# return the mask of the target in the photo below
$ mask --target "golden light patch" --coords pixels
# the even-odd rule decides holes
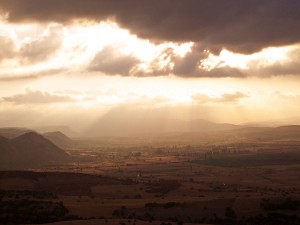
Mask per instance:
[[[232,52],[226,49],[222,50],[219,55],[215,55],[211,53],[209,55],[206,59],[201,60],[199,66],[202,70],[210,71],[215,68],[219,68],[227,66],[234,68],[246,70],[254,66],[257,67],[262,67],[270,65],[274,63],[284,61],[288,59],[288,55],[296,46],[287,46],[285,47],[276,47],[266,48],[259,52],[249,55],[240,54]]]

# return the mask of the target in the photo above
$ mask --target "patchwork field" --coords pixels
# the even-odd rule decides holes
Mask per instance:
[[[8,207],[18,207],[18,218],[30,218],[24,210],[24,205],[28,204],[32,207],[43,208],[45,215],[41,223],[54,221],[67,220],[63,222],[56,222],[55,224],[168,224],[203,224],[207,223],[216,224],[262,224],[266,221],[273,225],[271,217],[286,224],[299,224],[300,202],[300,166],[297,162],[297,154],[292,158],[290,152],[288,155],[294,162],[284,160],[280,163],[269,162],[269,158],[257,156],[257,152],[245,155],[224,156],[214,159],[205,160],[195,159],[188,156],[141,156],[124,161],[120,160],[78,163],[75,168],[69,165],[56,171],[50,167],[48,172],[40,171],[4,171],[0,172],[1,205],[2,209],[1,218],[5,217],[5,211],[10,212]],[[40,218],[34,218],[31,222],[38,223]],[[59,205],[62,212],[57,213]],[[244,163],[235,163],[238,159]],[[272,159],[279,156],[272,155]],[[260,159],[255,161],[256,156]],[[232,162],[229,166],[228,161]]]

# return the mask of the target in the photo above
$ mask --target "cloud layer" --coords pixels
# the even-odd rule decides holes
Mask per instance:
[[[49,58],[52,55],[58,50],[60,49],[63,39],[62,31],[60,27],[50,27],[48,31],[48,34],[39,36],[32,40],[28,42],[23,44],[20,49],[19,52],[21,59],[24,63],[33,63],[45,60]]]
[[[193,95],[192,98],[195,101],[203,104],[212,103],[235,103],[239,101],[240,99],[248,97],[248,95],[244,93],[240,92],[237,92],[233,93],[226,93],[219,97],[211,97],[207,95],[200,93]]]
[[[63,0],[21,0],[0,0],[0,10],[7,14],[8,21],[15,22],[35,21],[42,22],[56,21],[63,23],[70,22],[77,19],[85,19],[97,21],[104,20],[112,20],[140,37],[157,41],[163,41],[181,42],[192,41],[204,46],[208,50],[219,52],[223,47],[237,52],[250,53],[255,52],[265,47],[272,46],[280,46],[299,43],[300,39],[300,2],[296,0],[229,0],[225,1],[213,0],[190,0],[186,1],[178,0],[166,0],[158,1],[136,0],[121,1],[115,0]]]
[[[7,97],[3,97],[2,100],[6,102],[11,102],[17,104],[41,104],[70,102],[74,102],[76,100],[66,95],[58,95],[52,94],[45,92],[29,90],[26,90],[26,92],[21,94],[17,94],[12,96]]]
[[[35,79],[39,77],[57,74],[81,74],[133,76],[138,77],[175,75],[181,77],[202,77],[217,78],[230,77],[234,78],[257,77],[268,77],[288,75],[299,75],[300,39],[300,2],[296,0],[246,0],[242,2],[237,0],[220,1],[214,0],[164,0],[160,1],[130,0],[126,1],[108,0],[66,0],[62,1],[54,0],[12,0],[8,1],[0,0],[0,25],[4,28],[0,30],[0,43],[1,47],[0,58],[1,69],[0,76],[0,81],[9,81]],[[178,54],[178,49],[184,45],[188,46],[183,54]],[[270,46],[276,46],[277,51],[267,53]],[[230,56],[221,57],[224,51],[230,52]],[[249,57],[240,64],[236,62],[240,59]],[[268,60],[274,56],[282,56],[275,60]],[[284,48],[290,48],[289,51],[281,50]],[[7,18],[3,21],[1,15]],[[245,54],[236,54],[241,51]]]
[[[88,70],[93,71],[99,71],[109,75],[117,75],[115,74],[124,75],[130,75],[130,73],[134,66],[139,63],[139,60],[133,56],[129,55],[125,55],[119,54],[117,50],[110,46],[107,46],[101,51],[96,54],[94,58],[90,64],[88,68]]]
[[[14,51],[15,47],[13,41],[5,36],[1,36],[0,34],[0,44],[1,48],[0,55],[0,62],[5,59],[6,59],[10,58],[14,56]]]

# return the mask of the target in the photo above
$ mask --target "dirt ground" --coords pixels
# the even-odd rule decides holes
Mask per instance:
[[[237,167],[212,166],[194,161],[188,157],[147,157],[118,162],[82,163],[76,165],[80,171],[69,166],[59,171],[42,172],[38,171],[0,171],[0,190],[20,190],[43,191],[53,193],[58,197],[55,201],[61,201],[68,210],[70,215],[75,215],[81,220],[75,221],[56,222],[51,224],[63,225],[72,224],[142,224],[160,224],[164,222],[174,224],[208,224],[219,219],[240,219],[270,213],[261,206],[262,199],[279,200],[288,198],[300,201],[300,164],[290,165],[241,166]],[[288,215],[300,215],[300,206],[295,210],[281,210],[276,212],[284,213]],[[9,199],[14,197],[4,197]]]

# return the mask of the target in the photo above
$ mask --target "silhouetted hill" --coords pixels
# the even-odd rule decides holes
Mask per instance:
[[[10,140],[4,137],[0,136],[0,167],[5,164],[8,163],[7,159],[9,159],[15,155],[13,154],[17,151],[15,147],[10,142]]]
[[[67,162],[70,160],[70,156],[60,148],[44,137],[34,132],[28,132],[17,137],[9,140],[5,138],[1,137],[0,140],[0,169],[15,169],[32,168],[36,168],[41,167],[47,165],[59,164]]]
[[[50,126],[38,127],[33,130],[35,130],[39,132],[40,133],[47,133],[51,132],[50,133],[59,131],[60,132],[68,136],[69,137],[78,137],[79,135],[78,133],[74,131],[69,127],[68,126],[64,126],[60,125],[62,126]]]
[[[43,134],[44,138],[45,137],[55,144],[61,148],[68,148],[74,146],[73,140],[71,139],[67,136],[61,132],[59,131],[55,131],[57,132],[48,132]]]
[[[6,138],[2,136],[0,136],[0,143],[4,145],[4,144],[8,144],[9,143],[9,139]],[[2,145],[1,144],[1,146],[2,146]]]

